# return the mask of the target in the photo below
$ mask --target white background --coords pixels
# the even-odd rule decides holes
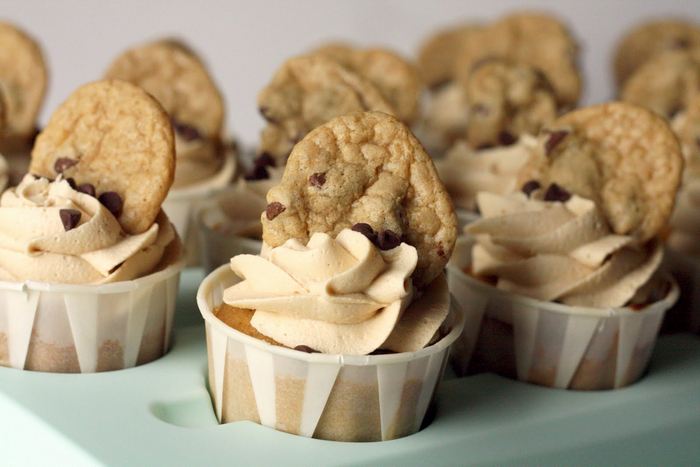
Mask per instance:
[[[599,102],[613,97],[609,66],[612,47],[626,29],[643,19],[660,14],[700,20],[700,0],[559,0],[524,2],[509,0],[380,1],[276,0],[225,1],[221,0],[124,0],[118,1],[60,0],[1,0],[0,4],[3,17],[24,27],[42,43],[50,67],[51,83],[40,121],[45,123],[51,111],[82,83],[99,78],[115,56],[131,45],[165,35],[182,36],[205,58],[228,102],[228,129],[248,144],[254,144],[262,124],[255,105],[255,95],[285,58],[301,52],[325,39],[346,39],[362,45],[385,44],[409,56],[414,54],[419,43],[435,28],[457,22],[471,20],[491,20],[512,9],[541,9],[557,13],[568,22],[582,45],[582,62],[585,72],[585,103]]]

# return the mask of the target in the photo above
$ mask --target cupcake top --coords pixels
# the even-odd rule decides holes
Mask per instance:
[[[642,108],[623,103],[612,103],[582,109],[563,116],[546,131],[537,150],[522,170],[521,177],[529,179],[522,186],[523,192],[504,196],[480,193],[477,199],[483,218],[464,229],[477,237],[472,259],[473,273],[493,278],[498,288],[539,299],[589,307],[616,307],[628,304],[650,281],[662,259],[661,247],[657,238],[668,222],[679,181],[682,162],[677,140],[662,118]]]
[[[231,260],[231,268],[243,280],[224,292],[224,302],[232,307],[255,310],[250,324],[260,333],[275,342],[288,347],[333,353],[363,355],[379,350],[396,352],[415,351],[437,340],[449,314],[449,295],[443,270],[453,248],[456,235],[456,219],[449,200],[429,158],[406,127],[394,117],[378,112],[365,112],[336,118],[309,133],[293,150],[280,183],[268,192],[268,204],[262,216],[264,247],[260,256],[238,255]]]
[[[436,166],[441,179],[457,207],[472,211],[477,211],[476,197],[478,192],[486,192],[498,194],[506,194],[517,190],[521,170],[537,148],[538,142],[534,136],[524,135],[515,144],[478,150],[471,149],[465,142],[456,143],[443,159],[436,161]]]
[[[114,60],[105,74],[105,78],[124,80],[139,86],[157,99],[171,118],[175,136],[176,153],[178,160],[173,187],[184,187],[211,177],[221,169],[223,151],[222,134],[225,114],[223,97],[203,62],[190,47],[178,40],[164,39],[138,46],[128,50]]]
[[[153,98],[136,86],[121,81],[100,81],[85,85],[77,90],[58,108],[37,140],[32,156],[30,172],[17,188],[6,191],[0,200],[0,274],[6,280],[35,280],[66,283],[101,283],[132,279],[150,273],[166,261],[178,259],[179,241],[160,207],[172,182],[175,162],[172,129],[167,115]]]

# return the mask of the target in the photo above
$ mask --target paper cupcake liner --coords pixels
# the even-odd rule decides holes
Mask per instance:
[[[134,280],[101,285],[81,285],[55,284],[31,281],[21,282],[0,282],[0,365],[20,369],[66,373],[88,373],[128,368],[154,360],[163,355],[169,348],[173,317],[180,273],[184,266],[183,260],[153,274]]]
[[[664,267],[678,282],[680,289],[680,299],[669,311],[664,321],[663,331],[679,331],[700,333],[700,259],[691,256],[687,256],[670,248],[666,248],[664,256]]]
[[[198,291],[197,302],[206,324],[210,390],[219,423],[250,420],[278,430],[308,437],[344,441],[374,441],[398,438],[418,431],[445,367],[451,346],[462,331],[463,315],[454,307],[452,330],[436,344],[415,352],[369,356],[330,355],[317,353],[309,354],[271,345],[242,333],[226,325],[213,314],[214,308],[222,303],[223,290],[240,280],[226,266],[222,266],[205,278]]]
[[[448,281],[451,291],[468,316],[481,317],[480,332],[463,333],[460,340],[461,354],[456,354],[456,370],[463,371],[467,368],[494,372],[523,381],[551,387],[588,390],[619,388],[633,383],[643,374],[653,350],[664,314],[677,300],[679,293],[678,286],[670,276],[666,278],[672,286],[664,299],[637,311],[626,308],[600,309],[577,307],[542,301],[507,293],[474,278],[462,271],[470,264],[470,241],[462,238],[458,243],[448,268]]]
[[[458,224],[458,231],[460,235],[464,233],[464,227],[469,224],[481,218],[478,213],[461,208],[455,208]]]
[[[199,244],[197,230],[193,214],[197,204],[210,198],[228,186],[233,179],[235,175],[237,165],[236,154],[233,150],[228,150],[222,168],[215,176],[192,185],[171,190],[161,206],[171,221],[182,240],[185,246],[189,266],[195,266],[199,259]]]
[[[211,272],[218,267],[229,262],[232,257],[241,254],[259,254],[262,247],[262,241],[236,235],[226,234],[207,224],[205,219],[210,211],[219,209],[217,200],[214,198],[199,204],[195,210],[194,218],[198,228],[200,251],[200,263],[207,273]]]

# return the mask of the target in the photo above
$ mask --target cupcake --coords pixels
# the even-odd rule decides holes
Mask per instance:
[[[472,352],[471,369],[491,371],[528,382],[552,387],[578,389],[609,389],[630,385],[644,373],[665,311],[675,302],[679,293],[674,280],[658,271],[664,253],[659,237],[670,216],[683,165],[677,140],[663,119],[640,107],[615,102],[578,110],[559,118],[542,136],[538,151],[520,175],[530,179],[521,192],[507,195],[480,193],[476,199],[483,218],[464,229],[471,236],[458,247],[450,266],[450,287],[470,317],[482,316],[481,332],[464,335],[460,367],[464,371]]]
[[[177,40],[165,39],[138,46],[128,50],[114,60],[105,74],[105,78],[123,80],[139,86],[156,98],[170,116],[175,134],[177,165],[173,186],[163,206],[187,246],[189,263],[196,262],[199,247],[193,217],[194,205],[210,197],[227,186],[233,178],[236,168],[236,158],[235,145],[224,137],[225,106],[222,95],[203,62],[191,48]]]
[[[428,156],[407,128],[395,118],[380,112],[365,112],[335,118],[306,135],[292,150],[281,183],[268,192],[266,209],[262,216],[264,248],[260,255],[239,255],[207,277],[198,291],[198,304],[206,323],[209,364],[209,383],[216,413],[221,423],[249,420],[290,433],[329,440],[372,441],[397,438],[418,431],[442,373],[452,343],[461,332],[464,317],[451,304],[443,270],[456,239],[456,222],[453,209]]]
[[[8,167],[9,182],[16,185],[27,172],[32,145],[37,132],[37,119],[46,91],[48,76],[47,66],[41,49],[38,43],[24,31],[7,22],[0,22],[0,97],[2,109],[2,131],[0,135],[0,153],[5,157]]]
[[[463,29],[456,44],[446,41],[443,46],[449,51],[452,46],[450,82],[433,95],[421,131],[436,156],[440,156],[459,139],[466,139],[473,148],[513,143],[520,134],[536,134],[542,125],[550,122],[560,110],[575,105],[580,96],[581,78],[576,64],[577,44],[567,27],[557,18],[545,14],[518,12],[499,19],[493,23]],[[421,56],[437,46],[431,45]],[[424,66],[434,62],[423,60]],[[435,60],[436,66],[444,62]]]
[[[7,190],[0,199],[0,293],[4,297],[0,311],[0,365],[21,369],[56,372],[90,372],[122,369],[151,361],[163,355],[168,349],[179,276],[183,263],[179,238],[160,206],[172,182],[175,165],[173,133],[168,117],[158,103],[141,89],[125,82],[101,81],[82,86],[59,107],[38,137],[32,153],[30,172],[17,187]]]

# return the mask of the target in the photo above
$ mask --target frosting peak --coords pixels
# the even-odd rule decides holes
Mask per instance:
[[[132,279],[149,272],[160,262],[166,246],[175,240],[175,234],[166,216],[161,213],[154,224],[144,233],[137,235],[126,235],[117,220],[96,198],[73,189],[67,181],[60,178],[52,182],[47,179],[26,175],[18,187],[6,191],[0,199],[0,279],[13,281],[28,280],[79,284],[112,282]],[[63,218],[66,211],[70,218],[68,222]]]
[[[416,248],[404,243],[388,251],[379,250],[362,234],[345,228],[335,239],[324,233],[315,233],[306,245],[291,239],[279,247],[266,250],[261,256],[240,255],[231,259],[231,269],[244,280],[224,291],[224,303],[235,307],[256,310],[250,323],[261,333],[288,347],[304,345],[325,353],[353,354],[362,355],[374,351],[387,341],[413,298],[413,288],[410,278],[418,261]],[[427,340],[423,334],[408,343],[402,338],[400,345],[416,350],[426,345],[446,316],[448,310],[446,305],[436,312],[442,316],[436,326],[432,325]]]
[[[507,196],[479,193],[478,202],[483,218],[465,228],[466,232],[475,235],[477,240],[472,253],[472,266],[474,274],[495,277],[499,288],[546,301],[560,301],[566,304],[595,307],[616,307],[625,305],[643,285],[647,283],[660,264],[662,251],[659,244],[640,246],[629,236],[614,235],[593,202],[573,195],[567,202],[549,202],[527,198],[523,193],[515,193]]]

